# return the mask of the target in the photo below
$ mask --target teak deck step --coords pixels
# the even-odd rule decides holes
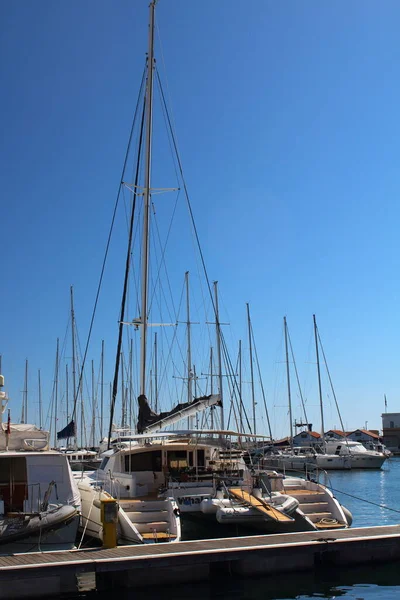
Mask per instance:
[[[156,531],[155,533],[151,532],[142,533],[141,535],[143,539],[147,540],[154,539],[154,540],[158,539],[162,540],[171,539],[171,540],[176,539],[176,536],[170,534],[166,532],[160,532]]]
[[[312,519],[314,518],[319,520],[324,519],[332,519],[332,513],[328,512],[318,512],[314,513],[305,513],[308,518]]]
[[[229,491],[237,498],[245,502],[252,507],[269,517],[281,522],[293,522],[294,519],[283,513],[273,507],[267,502],[252,495],[245,491],[240,488],[229,488]]]

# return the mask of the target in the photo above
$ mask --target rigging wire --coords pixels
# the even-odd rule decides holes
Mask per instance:
[[[140,170],[140,159],[141,155],[144,129],[144,124],[146,108],[146,97],[144,97],[140,130],[138,152],[132,207],[127,252],[123,292],[121,302],[121,306],[119,328],[119,332],[116,355],[110,412],[110,416],[108,442],[108,450],[110,447],[112,429],[112,425],[118,387],[119,368],[123,331],[123,324],[125,312],[125,307],[128,284],[128,278],[131,260],[131,247],[133,235],[133,229],[135,221],[135,212]],[[131,138],[130,137],[120,185],[122,188],[124,174],[129,151]],[[141,94],[139,94],[134,120],[135,121]],[[143,75],[141,90],[142,92],[144,77]]]
[[[344,426],[337,399],[333,385],[325,354],[324,350],[320,336],[318,326],[316,326],[317,330],[317,334],[324,361],[329,380],[336,406],[342,429],[343,432],[344,430]]]
[[[272,441],[272,433],[270,421],[269,414],[267,406],[265,392],[263,382],[261,375],[260,365],[258,357],[257,347],[256,346],[253,328],[251,321],[250,324],[250,329],[253,342],[254,349],[257,367],[259,378],[261,389],[263,400],[265,413],[266,415],[269,432]]]
[[[295,371],[298,387],[302,405],[304,413],[305,418],[305,422],[308,424],[309,423],[306,411],[305,404],[301,388],[300,383],[297,367],[296,363],[293,349],[290,334],[288,329],[287,327],[287,332],[292,358],[293,363]]]
[[[131,146],[140,97],[142,91],[145,78],[145,72],[144,70],[142,77],[139,94],[130,133],[121,176],[114,208],[104,256],[97,290],[93,309],[90,324],[84,355],[82,366],[72,412],[71,421],[75,421],[76,410],[82,378],[83,371],[86,363],[86,359],[97,309],[98,302],[103,280],[106,263],[108,256],[115,220],[123,183],[123,177],[125,172]]]
[[[344,492],[342,490],[338,490],[330,486],[328,487],[333,491],[337,493],[340,493],[352,498],[365,502],[370,504],[393,512],[400,513],[400,510],[392,508],[382,504],[376,503],[365,498],[362,498],[350,493]]]

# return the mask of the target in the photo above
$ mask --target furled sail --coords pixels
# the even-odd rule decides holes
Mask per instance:
[[[73,437],[76,435],[76,429],[75,422],[76,421],[72,420],[67,425],[67,426],[57,433],[57,438],[58,440]]]
[[[183,419],[194,415],[212,406],[222,406],[220,395],[215,394],[195,399],[191,402],[179,404],[171,410],[158,414],[151,410],[145,395],[138,396],[139,410],[137,429],[139,434],[154,432],[158,431],[164,427],[171,425]]]

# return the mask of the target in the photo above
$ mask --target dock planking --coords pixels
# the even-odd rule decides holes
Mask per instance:
[[[119,586],[134,588],[152,585],[164,585],[203,580],[222,572],[244,576],[261,573],[265,575],[313,568],[318,565],[375,563],[381,561],[396,560],[400,559],[400,525],[393,525],[331,531],[318,531],[203,540],[174,543],[164,543],[117,547],[113,549],[98,548],[40,553],[31,553],[0,556],[0,598],[25,598],[27,589],[31,598],[35,597],[32,590],[35,585],[40,592],[36,597],[56,596],[58,592],[75,592],[82,574],[88,573],[98,589],[107,589],[109,585],[115,585],[115,576]],[[48,589],[43,584],[50,581]],[[11,588],[14,595],[8,595]]]

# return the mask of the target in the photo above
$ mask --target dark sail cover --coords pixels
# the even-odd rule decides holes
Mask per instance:
[[[181,412],[188,408],[196,410],[196,404],[201,411],[204,401],[209,399],[213,396],[205,396],[195,399],[191,402],[177,404],[172,410],[164,412],[158,414],[151,410],[145,395],[141,395],[138,397],[139,409],[137,427],[138,433],[141,434],[145,432],[148,427],[165,419]],[[215,405],[220,406],[222,405],[220,399]]]
[[[76,435],[76,426],[74,420],[72,420],[66,427],[59,432],[57,432],[57,438],[58,440],[73,437]]]

